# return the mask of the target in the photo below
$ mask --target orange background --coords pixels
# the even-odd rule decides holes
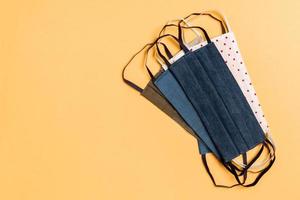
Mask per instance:
[[[2,0],[0,6],[0,200],[52,200],[141,199],[145,200],[208,199],[300,199],[299,183],[300,175],[300,125],[299,121],[300,83],[299,75],[300,29],[300,2],[295,0],[238,1],[228,0],[187,1],[97,0],[78,1],[70,0],[46,0],[6,1]],[[190,13],[210,9],[217,9],[222,11],[227,17],[235,34],[267,117],[278,148],[277,154],[278,158],[274,166],[255,188],[235,188],[230,190],[215,188],[206,173],[199,156],[195,139],[188,134],[168,117],[122,82],[121,77],[121,69],[131,56],[144,44],[152,40],[164,23],[168,20],[184,16]],[[148,77],[141,65],[131,65],[128,75],[140,84],[147,82]]]

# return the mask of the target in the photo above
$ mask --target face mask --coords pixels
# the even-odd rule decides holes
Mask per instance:
[[[195,131],[204,141],[204,143],[197,142],[200,144],[199,149],[201,154],[206,154],[212,150],[217,157],[219,157],[219,154],[214,146],[205,129],[200,119],[197,115],[191,104],[182,92],[182,90],[175,90],[179,88],[178,84],[170,74],[167,72],[162,75],[167,78],[162,78],[160,82],[159,79],[156,84],[160,89],[160,90],[164,91],[164,95],[168,96],[171,103],[176,109],[179,109],[181,114],[183,118]],[[201,34],[195,29],[190,29],[196,34],[196,38],[189,43],[183,43],[189,47],[192,47],[202,41]],[[170,51],[167,51],[166,54],[171,61],[175,61],[185,53],[181,52],[174,57],[171,55]],[[163,34],[168,26],[169,22],[168,22],[159,34],[159,35]],[[168,48],[162,42],[158,44],[162,44],[165,50]],[[190,25],[188,22],[183,19],[181,19],[185,24]],[[209,14],[204,14],[214,18],[216,18]],[[174,20],[170,22],[180,21],[178,20]],[[182,34],[184,38],[184,33],[182,33]],[[159,59],[157,60],[161,63]],[[220,20],[217,21],[221,22]]]
[[[166,71],[163,75],[159,76],[159,78],[163,77],[167,77],[168,78],[163,78],[161,79],[167,82],[161,82],[161,87],[160,89],[164,91],[165,92],[163,92],[175,107],[175,108],[179,109],[180,114],[183,115],[185,120],[192,123],[193,128],[199,126],[199,122],[201,125],[201,121],[198,117],[197,119],[197,114],[190,108],[188,100],[184,99],[184,94],[178,90],[178,83],[176,86],[176,82],[174,79],[167,79],[171,77]],[[203,162],[206,169],[212,180],[216,186],[221,187],[231,187],[229,186],[221,186],[216,184],[209,170],[205,157],[203,157]],[[200,149],[201,153],[205,155],[208,151],[207,147],[201,143]],[[206,131],[205,130],[202,126],[200,130],[200,135],[204,133]],[[245,164],[247,164],[245,160]],[[245,175],[246,178],[246,174],[242,174]],[[176,98],[171,98],[174,97]],[[185,102],[184,104],[182,103]],[[194,120],[194,125],[193,123]]]
[[[122,75],[124,82],[134,89],[140,93],[151,102],[160,109],[167,114],[179,124],[186,130],[190,133],[195,136],[195,135],[191,128],[189,128],[179,115],[176,110],[172,107],[153,84],[151,81],[147,84],[147,86],[143,89],[137,85],[125,78],[125,72],[126,66],[123,71]],[[207,172],[209,175],[215,186],[220,187],[230,188],[242,184],[235,184],[230,186],[220,185],[216,184],[216,183],[208,167],[208,165],[206,159],[204,155],[208,152],[208,148],[204,145],[203,141],[202,143],[198,137],[197,141],[202,144],[199,148],[201,150],[203,163]],[[246,172],[244,175],[244,183],[246,176]],[[156,75],[159,76],[161,72]],[[135,56],[133,56],[132,60]]]
[[[158,88],[154,85],[152,81],[149,81],[145,88],[143,89],[139,86],[129,80],[125,78],[125,72],[126,68],[128,65],[135,57],[137,55],[144,49],[149,45],[146,45],[146,46],[136,53],[124,68],[122,74],[123,81],[132,88],[138,92],[153,104],[166,114],[175,121],[189,133],[197,138],[197,140],[201,140],[187,124],[173,107],[165,98]],[[201,142],[203,144],[201,147],[201,151],[204,155],[205,154],[211,151],[208,148],[205,144]],[[156,76],[160,75],[162,71],[160,71]],[[200,125],[200,129],[202,128]]]
[[[183,19],[185,23],[189,23],[189,26],[192,26],[189,21],[192,16],[205,15],[209,14],[211,16],[222,24],[221,28],[223,29],[222,35],[216,37],[211,39],[214,43],[225,61],[232,74],[238,83],[241,89],[256,117],[265,133],[268,133],[269,137],[270,133],[269,127],[264,114],[260,103],[257,96],[247,69],[237,44],[236,39],[232,31],[228,22],[225,17],[221,14],[217,12],[204,12],[202,13],[193,13],[184,18]],[[193,46],[188,46],[190,50],[194,51],[198,49],[207,44],[208,42],[204,41],[200,43]],[[182,52],[180,52],[173,57],[175,58],[170,60],[171,63],[177,60],[183,55]],[[222,19],[219,19],[212,14],[215,13]],[[163,69],[167,69],[166,66],[162,66]]]
[[[201,13],[194,13],[184,18],[186,25],[190,17],[200,15],[207,15],[216,20],[220,22],[223,34],[219,36],[212,39],[216,45],[224,60],[226,60],[227,65],[231,73],[237,82],[248,102],[256,118],[269,140],[273,143],[266,120],[255,92],[245,65],[242,58],[236,42],[235,38],[225,17],[218,13],[208,12]],[[179,59],[183,55],[185,54],[181,51],[172,58],[168,62],[172,63]],[[194,46],[188,48],[194,51],[198,49],[207,44],[207,42],[206,41]],[[265,161],[255,165],[251,166],[252,169],[257,168],[262,166],[270,160],[265,160]],[[245,165],[236,161],[235,162],[240,166],[245,167]],[[161,67],[166,70],[168,68],[164,65]],[[174,26],[174,23],[168,26]],[[200,37],[198,33],[196,38]],[[273,151],[270,157],[275,153]],[[196,31],[193,29],[194,33]],[[191,24],[188,25],[191,26]]]
[[[217,78],[212,80],[212,74],[216,74],[216,70],[223,69],[225,64],[221,63],[222,59],[218,59],[219,54],[214,51],[215,47],[211,42],[206,32],[200,28],[204,32],[208,42],[212,44],[211,46],[207,45],[201,49],[206,56],[199,61],[199,59],[195,54],[197,53],[188,52],[187,47],[183,48],[186,53],[184,56],[171,65],[166,58],[159,53],[162,58],[169,66],[169,70],[177,81],[190,101],[200,117],[209,133],[211,138],[220,152],[224,162],[228,162],[237,156],[248,151],[259,144],[264,143],[265,138],[264,134],[254,116],[251,116],[251,111],[245,102],[243,103],[244,98],[240,96],[241,92],[237,94],[232,94],[239,87],[229,85],[235,83],[231,81],[230,83],[225,82],[231,79],[227,72],[225,79],[221,78],[219,73]],[[161,87],[159,83],[163,78],[158,77],[154,83],[159,87]],[[205,72],[208,70],[207,66],[215,67],[211,71]],[[221,91],[221,90],[225,83],[226,89],[226,93]],[[171,103],[173,101],[166,96],[162,90],[161,91]],[[181,47],[184,46],[182,42],[178,41]],[[243,111],[249,114],[247,115],[242,115]],[[255,130],[255,133],[250,133]],[[217,59],[218,62],[213,61]],[[180,114],[182,113],[178,110],[177,110]]]
[[[185,123],[175,110],[169,104],[163,97],[154,85],[150,81],[144,90],[139,87],[130,81],[124,78],[124,70],[123,72],[123,80],[129,85],[133,88],[140,92],[142,92],[142,95],[145,97],[165,112],[181,125],[188,131],[193,134],[193,132]],[[200,147],[202,154],[204,151],[204,153],[208,152],[208,149],[205,145],[203,145],[205,143],[201,143],[204,148],[201,149],[201,145]],[[217,186],[214,181],[212,177],[211,177],[215,185]],[[206,168],[207,168],[207,164],[204,163]],[[211,176],[210,172],[208,170],[209,175]],[[206,160],[204,159],[202,160],[206,162]],[[198,137],[198,141],[200,141]]]
[[[138,92],[147,99],[153,104],[165,113],[174,120],[180,125],[187,131],[197,139],[198,143],[202,143],[199,147],[200,152],[201,150],[202,156],[211,151],[208,148],[194,132],[185,122],[169,102],[165,99],[163,95],[154,84],[150,80],[149,82],[144,89],[143,89],[125,77],[125,70],[129,63],[133,60],[135,56],[141,52],[147,45],[145,47],[135,54],[132,58],[124,68],[122,74],[123,81],[132,88]],[[236,184],[229,186],[224,185],[220,185],[215,182],[214,178],[209,169],[208,164],[204,156],[202,159],[206,170],[215,186],[217,187],[230,188],[240,185],[241,184]],[[162,71],[160,71],[156,76],[156,77],[160,75]]]

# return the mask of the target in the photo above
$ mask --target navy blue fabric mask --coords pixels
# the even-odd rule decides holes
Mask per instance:
[[[162,55],[158,48],[158,53],[170,68],[156,79],[155,83],[168,100],[170,101],[186,121],[185,114],[180,109],[180,104],[184,98],[179,99],[175,99],[181,89],[194,108],[201,119],[210,137],[214,143],[217,150],[221,155],[224,162],[229,164],[233,173],[234,169],[230,162],[234,158],[250,150],[259,144],[268,145],[264,142],[266,138],[253,113],[231,73],[224,74],[222,68],[228,69],[221,56],[214,45],[210,40],[206,32],[203,31],[209,44],[200,49],[206,54],[202,58],[197,57],[196,52],[189,52],[186,48],[182,48],[186,54],[181,58],[171,65],[166,58]],[[168,86],[163,85],[169,84],[169,89],[179,88],[173,93],[168,91]],[[184,47],[184,43],[179,40],[179,45]],[[172,83],[170,88],[170,82],[178,82],[178,86]],[[208,74],[206,70],[211,70]],[[220,73],[215,71],[220,69]],[[237,86],[233,86],[230,84],[236,84]],[[232,92],[237,92],[237,94],[232,94]],[[224,78],[219,76],[228,76]],[[213,67],[208,69],[207,66]],[[174,78],[170,78],[172,74]],[[162,79],[166,79],[165,83]],[[273,162],[268,166],[272,166]]]
[[[216,72],[211,70],[209,74],[206,70],[205,66],[219,67],[228,69],[220,54],[211,53],[214,48],[218,52],[205,30],[199,27],[203,32],[207,40],[208,44],[198,50],[207,56],[198,58],[196,52],[190,52],[179,38],[178,42],[186,54],[174,63],[170,64],[166,58],[161,54],[158,48],[158,52],[161,57],[169,67],[169,71],[177,81],[198,114],[215,146],[221,154],[221,158],[224,162],[228,162],[240,155],[248,151],[264,141],[265,137],[256,119],[253,123],[251,118],[244,115],[242,110],[240,104],[235,104],[239,99],[231,94],[230,87],[235,88],[232,82],[223,85],[219,84],[224,80],[220,78]],[[254,125],[250,128],[240,122],[241,120],[246,121],[251,125],[256,123],[260,130],[253,129]],[[179,25],[179,35],[181,35],[181,28]],[[212,79],[212,75],[216,75],[216,78]],[[223,60],[225,67],[221,65]],[[247,141],[245,140],[250,138],[253,140]],[[221,89],[226,92],[220,93]],[[237,119],[236,115],[242,119]],[[239,90],[239,88],[236,82],[235,83]],[[228,74],[224,74],[224,76],[228,76]],[[246,130],[248,132],[242,132]],[[215,62],[216,60],[220,62]]]
[[[185,121],[168,101],[160,91],[153,83],[152,81],[149,81],[145,88],[143,88],[139,86],[125,77],[125,71],[130,62],[142,51],[148,46],[153,46],[153,42],[151,45],[151,43],[146,45],[132,57],[128,63],[127,63],[122,72],[122,77],[124,82],[132,88],[138,92],[147,99],[154,105],[157,107],[180,125],[188,132],[196,138],[198,142],[201,146],[199,149],[203,155],[211,151],[209,149],[204,142],[202,142],[198,135],[191,129],[189,125],[187,125]],[[199,120],[199,126],[198,124],[194,127],[199,131],[203,130],[203,126],[201,122],[196,113],[194,113],[194,120],[191,121]],[[163,43],[162,44],[163,46],[167,52],[168,57],[171,58],[172,56],[171,54]],[[161,76],[159,75],[163,72],[161,71],[154,76],[156,77]],[[212,143],[208,141],[207,141],[207,143]],[[147,52],[147,57],[148,55],[148,50]],[[211,147],[215,150],[213,146]]]
[[[242,101],[246,100],[241,97],[230,94],[240,89],[230,84],[237,84],[233,82],[228,77],[224,78],[222,68],[222,58],[218,53],[214,51],[215,45],[211,43],[207,33],[203,30],[210,48],[203,48],[196,52],[189,52],[179,37],[178,42],[186,54],[172,65],[168,61],[158,50],[159,54],[170,68],[157,77],[153,76],[148,68],[147,69],[152,79],[163,95],[174,107],[183,119],[193,130],[199,142],[201,138],[200,152],[206,153],[210,150],[222,161],[228,164],[227,169],[234,174],[239,184],[244,185],[237,177],[236,168],[229,162],[234,158],[241,154],[245,153],[262,142],[265,146],[263,130],[255,130],[257,127],[251,116],[251,112],[247,112],[247,106]],[[259,175],[255,182],[245,186],[253,186],[272,165],[274,161]],[[242,122],[237,122],[238,117],[243,117],[245,112],[246,114]],[[226,86],[225,92],[219,91]],[[247,137],[251,138],[251,141],[245,141]],[[220,69],[222,73],[215,72]],[[249,164],[255,162],[254,158]],[[142,89],[136,89],[142,93]],[[228,69],[226,63],[224,68]],[[231,75],[229,71],[226,75]],[[257,131],[257,134],[253,132],[251,131]],[[217,59],[219,55],[221,59]],[[257,124],[256,118],[254,117]]]

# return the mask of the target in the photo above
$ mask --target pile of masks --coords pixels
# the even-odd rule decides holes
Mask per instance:
[[[193,13],[183,18],[169,22],[164,26],[154,41],[147,44],[131,58],[124,68],[122,75],[124,82],[135,90],[175,121],[189,133],[196,138],[203,163],[207,173],[216,187],[230,188],[236,186],[250,187],[256,185],[263,176],[272,166],[275,160],[275,148],[266,119],[238,47],[236,39],[225,17],[218,12],[212,11]],[[135,57],[144,51],[144,65],[150,80],[144,89],[126,77],[126,69]],[[207,154],[212,154],[217,160],[226,173],[233,177],[234,183],[226,184],[218,184],[208,163]],[[223,32],[212,39],[205,28],[205,24],[198,26],[191,24],[191,19],[200,18],[205,16],[219,23]],[[155,74],[147,62],[151,50],[155,60],[159,63],[160,70]],[[194,32],[194,37],[190,42],[185,40],[186,31]],[[171,49],[172,45],[178,46],[178,51],[174,54]],[[168,33],[169,28],[175,30],[176,34]],[[165,40],[172,41],[172,44],[167,44]]]

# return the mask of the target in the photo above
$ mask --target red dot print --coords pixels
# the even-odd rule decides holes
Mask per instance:
[[[220,40],[216,39],[216,43],[217,42]]]
[[[235,61],[235,58],[232,59]]]
[[[236,41],[232,40],[232,44],[233,43]]]
[[[226,39],[228,39],[227,35],[225,38]]]
[[[228,49],[231,50],[231,47]]]
[[[246,80],[242,79],[243,82]]]
[[[226,46],[226,43],[224,43],[224,46]]]
[[[252,83],[249,83],[249,85],[252,85]]]
[[[220,50],[221,53],[223,53],[223,50]]]
[[[227,55],[230,56],[230,54]]]
[[[243,62],[240,62],[240,64],[243,64]]]

